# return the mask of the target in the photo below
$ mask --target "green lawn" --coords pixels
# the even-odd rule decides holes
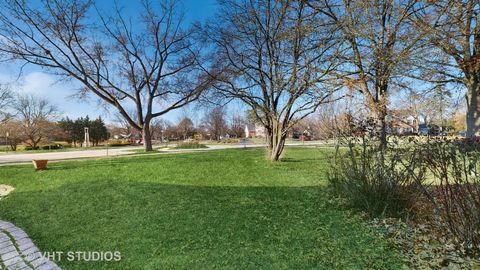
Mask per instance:
[[[325,178],[329,157],[328,150],[308,149],[287,149],[285,161],[277,164],[265,162],[261,149],[239,150],[224,150],[183,154],[165,154],[97,160],[52,163],[48,171],[34,172],[31,166],[18,166],[0,167],[0,183],[13,185],[16,189],[10,196],[0,202],[0,219],[8,220],[25,230],[43,251],[120,251],[123,259],[119,262],[71,262],[64,260],[58,263],[66,269],[285,269],[398,269],[400,257],[384,240],[378,238],[355,216],[335,204],[327,194]]]

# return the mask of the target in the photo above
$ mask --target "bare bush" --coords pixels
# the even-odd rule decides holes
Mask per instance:
[[[415,217],[414,222],[427,222],[436,232],[439,239],[446,236],[465,255],[480,256],[480,140],[467,139],[459,141],[439,139],[431,139],[427,141],[415,140],[394,140],[384,149],[380,147],[375,135],[370,136],[365,135],[360,137],[351,137],[343,144],[339,144],[334,162],[333,171],[329,178],[331,185],[336,193],[342,196],[353,206],[375,217],[399,217],[406,218]]]
[[[418,153],[408,147],[398,147],[398,144],[392,144],[385,148],[380,148],[380,142],[365,136],[358,138],[351,138],[345,145],[347,149],[338,146],[332,173],[331,172],[329,180],[336,193],[345,197],[352,206],[367,213],[373,217],[402,217],[412,215],[418,199],[422,192],[421,186],[425,173],[424,168],[417,163]]]
[[[476,255],[480,255],[480,173],[479,169],[480,155],[480,141],[470,140],[462,141],[435,141],[425,144],[421,147],[422,159],[429,171],[434,177],[436,184],[429,189],[430,193],[430,197],[435,206],[436,211],[439,215],[435,215],[437,225],[446,229],[453,235],[456,243],[470,254]]]

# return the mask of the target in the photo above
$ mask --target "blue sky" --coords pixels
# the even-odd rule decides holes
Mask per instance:
[[[101,116],[108,121],[112,119],[114,110],[108,111],[98,105],[98,102],[94,96],[86,100],[81,101],[73,97],[80,85],[72,80],[72,82],[58,81],[57,77],[38,67],[31,65],[24,67],[21,77],[18,77],[21,67],[21,63],[2,63],[0,66],[0,83],[8,83],[14,91],[31,94],[47,98],[55,105],[57,106],[64,115],[73,118],[89,115],[91,118]],[[216,6],[216,0],[180,0],[186,12],[186,23],[188,24],[197,21],[203,22],[209,17],[215,14]],[[118,2],[124,9],[127,14],[134,14],[139,2],[135,0],[118,0]],[[183,114],[193,109],[187,108],[171,112],[163,117],[174,122]],[[114,0],[97,1],[101,9],[107,8],[114,5]]]

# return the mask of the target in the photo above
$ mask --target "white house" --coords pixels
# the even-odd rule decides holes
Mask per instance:
[[[248,138],[264,138],[265,136],[265,129],[262,125],[256,124],[246,124],[245,127],[245,137]]]

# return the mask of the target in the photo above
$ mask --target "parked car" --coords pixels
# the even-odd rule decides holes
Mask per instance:
[[[418,135],[423,136],[428,136],[429,134],[429,129],[427,128],[421,128],[420,130],[419,128]]]

